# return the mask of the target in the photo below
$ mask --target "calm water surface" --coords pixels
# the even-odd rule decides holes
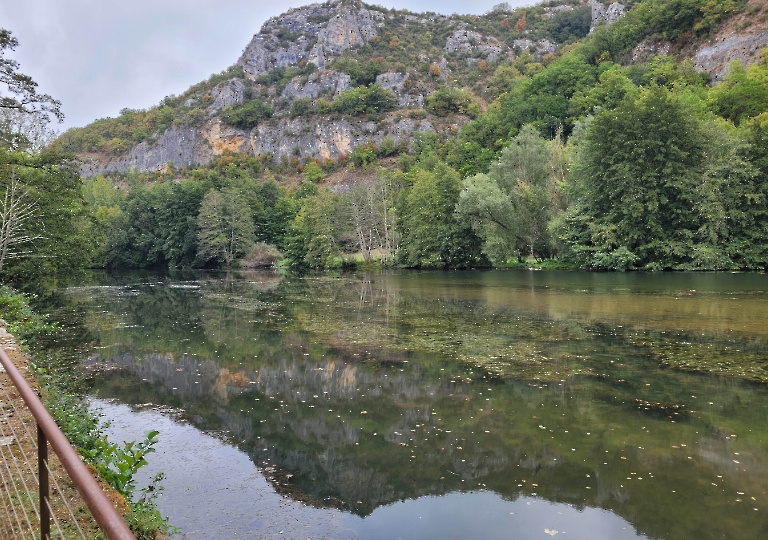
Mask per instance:
[[[98,346],[85,363],[101,370],[97,404],[111,420],[114,438],[135,439],[151,428],[161,429],[161,443],[142,479],[161,469],[168,474],[159,508],[190,538],[320,538],[708,538],[768,538],[768,390],[760,381],[768,380],[768,276],[751,274],[603,274],[568,272],[490,271],[369,274],[297,278],[268,273],[93,274],[87,285],[67,289],[68,297],[86,311],[85,323]]]

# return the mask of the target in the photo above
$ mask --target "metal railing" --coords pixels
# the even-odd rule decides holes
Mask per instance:
[[[37,473],[20,440],[26,438],[35,441],[30,429],[25,423],[21,434],[5,417],[0,424],[0,512],[5,511],[5,531],[0,524],[0,534],[5,538],[9,537],[51,539],[51,520],[61,537],[65,536],[53,510],[49,489],[49,480],[52,480],[59,494],[63,493],[49,466],[48,451],[49,444],[63,466],[105,537],[109,540],[135,540],[134,536],[93,476],[59,428],[36,394],[4,351],[0,347],[0,363],[33,417],[37,427]],[[0,408],[0,413],[19,415],[26,412],[18,410],[14,402],[15,396],[0,382],[0,399],[10,405]],[[69,515],[67,521],[74,525],[82,538],[87,538],[65,496],[61,497]],[[39,506],[33,503],[33,491],[37,491]],[[10,447],[14,441],[18,450],[15,456]]]

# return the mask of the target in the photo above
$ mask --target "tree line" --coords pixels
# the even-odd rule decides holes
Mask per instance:
[[[122,179],[127,189],[115,189],[112,181],[98,177],[85,182],[86,199],[94,213],[95,264],[109,267],[230,265],[241,259],[247,265],[260,265],[254,251],[271,254],[266,263],[281,259],[295,268],[330,268],[371,263],[426,268],[505,266],[536,263],[596,269],[765,269],[768,257],[768,56],[765,52],[759,62],[745,69],[736,63],[722,82],[712,87],[686,63],[658,57],[641,72],[606,61],[594,68],[596,83],[571,92],[568,108],[585,111],[570,123],[529,122],[520,126],[506,126],[514,135],[482,166],[478,152],[456,162],[457,148],[472,144],[476,133],[504,113],[503,104],[475,118],[455,140],[442,140],[435,132],[418,133],[387,169],[375,160],[375,146],[367,147],[374,159],[359,161],[357,169],[332,191],[316,185],[325,175],[313,162],[305,167],[305,181],[293,190],[279,185],[261,160],[243,155],[223,155],[210,166],[186,172],[181,182],[157,181],[151,187],[135,172]],[[563,58],[546,68],[554,72],[578,60]],[[523,77],[515,84],[528,86],[536,79]]]

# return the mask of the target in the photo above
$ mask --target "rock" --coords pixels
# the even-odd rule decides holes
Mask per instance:
[[[632,51],[632,58],[633,62],[644,62],[655,56],[669,54],[671,47],[671,43],[667,41],[650,41],[646,40],[638,44]]]
[[[271,155],[276,162],[283,156],[295,155],[300,158],[308,157],[323,160],[330,159],[334,160],[343,155],[348,155],[355,146],[371,141],[378,146],[388,135],[398,145],[408,141],[414,132],[435,130],[429,121],[424,120],[418,121],[408,118],[398,120],[389,116],[382,127],[371,121],[342,119],[336,120],[325,118],[319,121],[310,121],[300,118],[291,119],[283,118],[273,124],[263,124],[254,129],[251,138],[251,152],[256,155]]]
[[[344,7],[333,16],[324,28],[317,33],[318,43],[322,45],[325,51],[340,55],[346,50],[363,44],[377,35],[376,27],[371,16],[371,12],[366,9],[352,9],[348,7]]]
[[[379,84],[385,89],[392,92],[398,98],[398,107],[402,108],[407,107],[414,107],[419,108],[423,107],[424,101],[423,95],[419,94],[409,94],[405,89],[405,83],[407,78],[404,74],[397,72],[393,73],[391,72],[378,75],[375,82]]]
[[[244,92],[245,86],[241,79],[233,78],[226,82],[218,85],[212,90],[211,95],[216,100],[206,109],[209,115],[214,114],[226,106],[242,102],[244,98]]]
[[[720,33],[704,44],[695,52],[693,58],[697,70],[711,74],[713,83],[719,81],[727,74],[729,65],[733,60],[739,60],[745,65],[758,61],[758,53],[764,48],[768,47],[768,31],[754,33],[738,34],[731,32]]]
[[[589,0],[592,15],[589,34],[593,33],[596,27],[600,22],[604,22],[606,24],[611,24],[616,21],[624,15],[626,10],[625,6],[617,2],[612,3],[607,7],[602,3],[596,0]]]
[[[484,36],[478,32],[467,30],[456,30],[447,38],[444,50],[450,54],[471,54],[478,52],[492,62],[498,59],[503,49],[503,44],[495,38]]]
[[[518,39],[513,42],[514,46],[524,51],[527,50],[532,50],[532,54],[535,56],[542,56],[543,54],[552,53],[557,50],[557,44],[546,39],[543,39],[538,41],[534,41],[527,39]]]
[[[558,5],[560,6],[549,7],[545,7],[544,10],[545,17],[549,19],[550,18],[554,17],[557,13],[567,11],[573,11],[574,7],[570,5]]]
[[[300,98],[307,97],[315,99],[325,94],[332,95],[336,95],[345,90],[351,88],[351,81],[350,76],[344,73],[329,70],[318,73],[314,73],[309,76],[306,83],[302,84],[301,77],[297,77],[292,80],[282,92],[281,96],[293,100]]]
[[[177,167],[208,163],[212,155],[212,151],[209,147],[206,140],[196,128],[174,128],[165,131],[155,142],[143,142],[135,147],[126,155],[116,159],[96,160],[84,160],[81,169],[82,175],[87,177],[112,172],[123,174],[130,169],[136,169],[142,171],[158,171],[164,169],[169,162]]]
[[[261,31],[253,37],[238,61],[238,65],[242,66],[247,77],[253,79],[277,67],[286,67],[299,64],[303,60],[314,63],[321,69],[325,68],[327,55],[338,55],[351,48],[361,46],[377,35],[377,20],[383,20],[385,16],[381,11],[364,8],[362,3],[343,4],[339,0],[323,4],[314,4],[289,11],[281,16],[270,18],[262,27]]]

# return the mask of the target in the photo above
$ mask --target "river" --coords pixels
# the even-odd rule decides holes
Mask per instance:
[[[84,365],[98,372],[94,403],[112,422],[109,433],[114,440],[137,440],[147,429],[160,429],[160,443],[137,479],[139,486],[158,470],[167,473],[158,508],[189,538],[510,538],[622,539],[627,538],[767,538],[768,526],[768,276],[758,274],[624,273],[500,271],[392,272],[295,277],[269,272],[94,273],[80,286],[65,290],[69,301],[85,312],[84,324],[96,346]]]

